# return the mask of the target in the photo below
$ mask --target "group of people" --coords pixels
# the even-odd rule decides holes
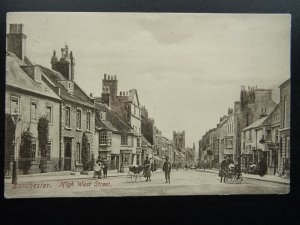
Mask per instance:
[[[170,157],[166,156],[165,161],[163,165],[162,169],[165,174],[165,183],[170,183],[170,178],[171,168],[172,166],[170,162],[169,163],[169,158]],[[151,181],[151,166],[150,168],[151,163],[149,159],[148,155],[146,155],[146,158],[143,165],[144,167],[144,169],[143,173],[145,178],[146,178],[146,182]]]
[[[222,161],[220,166],[219,175],[221,179],[220,178],[220,183],[225,182],[225,178],[229,172],[231,172],[235,174],[239,177],[241,172],[240,160],[238,157],[236,165],[233,161],[233,160],[225,155],[223,161]]]
[[[95,163],[94,168],[94,177],[97,177],[99,179],[103,178],[107,178],[107,174],[108,166],[107,160],[105,158],[104,160],[99,156]]]

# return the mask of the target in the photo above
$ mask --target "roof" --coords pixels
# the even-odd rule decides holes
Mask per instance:
[[[147,145],[151,146],[151,145],[143,135],[141,137],[142,141],[142,145]]]
[[[281,88],[290,82],[290,78],[288,79],[282,83],[279,87],[280,88]]]
[[[247,130],[259,127],[260,126],[261,126],[268,117],[266,116],[264,117],[263,117],[257,120],[244,129],[245,130]]]
[[[74,85],[74,94],[69,93],[65,88],[59,81],[67,81],[67,79],[60,73],[51,69],[47,68],[43,66],[39,66],[41,67],[43,72],[50,80],[52,82],[56,85],[55,86],[60,88],[60,97],[65,100],[80,104],[89,107],[94,108],[94,105],[92,100],[89,96],[85,94],[83,90],[77,85],[75,81],[73,81]],[[56,87],[51,87],[54,88]]]
[[[129,95],[123,96],[117,96],[118,101],[121,102],[132,102],[134,98],[135,94],[139,105],[139,100],[138,96],[137,91],[136,89],[132,89],[129,91]]]
[[[42,81],[43,82],[38,82],[36,81],[25,72],[21,67],[22,66],[27,66],[29,65],[22,61],[14,54],[7,51],[6,56],[6,85],[26,91],[51,98],[58,101],[62,99],[48,86]]]
[[[97,103],[95,104],[97,111],[96,110],[95,124],[96,128],[101,129],[106,129],[110,130],[114,132],[118,132],[130,134],[136,134],[129,124],[124,121],[117,113],[109,109],[105,104]],[[99,110],[100,111],[106,112],[106,120],[101,120],[100,118],[100,114]]]
[[[274,112],[275,114],[278,109],[281,110],[279,109],[280,107],[280,103],[278,103],[274,109],[272,111],[267,117],[265,121],[263,122],[265,125],[270,122],[271,119],[274,114]]]

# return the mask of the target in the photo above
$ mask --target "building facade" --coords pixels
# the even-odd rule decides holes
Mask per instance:
[[[92,160],[95,154],[94,149],[95,119],[95,103],[79,86],[74,80],[74,72],[75,60],[71,51],[70,53],[68,47],[66,44],[64,48],[61,49],[61,57],[59,61],[54,50],[51,60],[52,70],[46,67],[42,67],[43,72],[47,78],[47,83],[58,95],[62,100],[59,111],[60,117],[60,165],[60,169],[63,170],[82,171],[83,167],[82,155],[87,154],[88,160]],[[87,149],[86,153],[82,153],[83,143]],[[82,140],[87,140],[87,143],[86,143]]]
[[[38,131],[39,118],[45,117],[48,121],[48,143],[46,151],[46,171],[57,171],[59,168],[60,133],[58,132],[60,127],[60,116],[59,112],[61,99],[47,84],[45,75],[42,71],[41,67],[32,63],[30,59],[26,56],[26,36],[23,32],[23,24],[10,24],[7,36],[6,69],[5,113],[17,117],[15,136],[15,150],[12,154],[19,163],[20,161],[20,151],[21,137],[24,131],[28,131],[32,134],[31,147],[31,154],[30,158],[22,158],[23,161],[30,161],[31,166],[28,173],[36,173],[40,172],[39,163],[42,156],[39,148]],[[10,156],[5,155],[5,160],[9,160]],[[23,172],[19,169],[18,173]]]

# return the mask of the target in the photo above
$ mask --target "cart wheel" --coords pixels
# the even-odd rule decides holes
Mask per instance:
[[[233,177],[231,175],[230,177],[226,177],[226,182],[230,184],[234,183],[233,182]]]
[[[132,182],[132,175],[131,174],[127,174],[126,177],[126,181],[128,182]]]

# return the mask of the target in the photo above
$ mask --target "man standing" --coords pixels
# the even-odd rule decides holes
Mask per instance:
[[[170,159],[168,158],[170,157],[166,156],[165,162],[164,162],[162,170],[165,172],[165,176],[166,182],[164,183],[170,183],[170,176],[171,168],[171,164],[168,160]]]
[[[225,178],[227,172],[229,167],[228,167],[229,165],[228,160],[225,154],[223,161],[221,163],[220,167],[221,167],[219,172],[219,176],[221,177],[220,183],[221,182],[222,184],[222,180],[224,180],[223,182],[225,182]],[[223,178],[224,176],[224,179]]]
[[[107,160],[104,160],[103,167],[103,178],[107,178],[107,174],[108,166]]]
[[[150,179],[151,175],[150,161],[147,154],[146,157],[146,158],[144,162],[144,176],[146,177],[146,181],[151,181],[151,177]]]

